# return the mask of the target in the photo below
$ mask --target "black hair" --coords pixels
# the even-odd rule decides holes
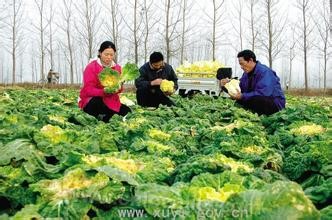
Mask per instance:
[[[116,53],[116,48],[114,43],[110,41],[104,41],[100,46],[99,51],[98,49],[99,53],[102,53],[105,49],[110,48],[112,48]]]
[[[252,58],[255,63],[256,61],[256,56],[254,52],[250,50],[244,50],[238,53],[237,58],[242,57],[243,57],[245,61],[248,61]]]
[[[150,59],[149,60],[151,64],[153,63],[157,63],[157,62],[165,60],[164,59],[164,58],[162,54],[163,53],[158,52],[154,52],[150,55]]]

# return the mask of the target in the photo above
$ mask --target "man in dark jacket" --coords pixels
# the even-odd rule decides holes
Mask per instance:
[[[160,104],[170,106],[174,105],[173,101],[169,99],[170,93],[163,93],[160,89],[160,85],[163,79],[166,79],[174,82],[174,92],[178,87],[177,80],[178,80],[176,75],[171,65],[164,62],[163,55],[159,52],[153,52],[150,56],[149,62],[146,63],[139,69],[140,73],[140,77],[135,80],[135,85],[137,89],[136,93],[137,103],[144,107],[158,107]]]
[[[245,108],[252,110],[260,115],[264,114],[266,115],[270,115],[279,111],[285,108],[285,97],[280,84],[280,79],[272,69],[262,64],[258,61],[256,61],[256,56],[252,51],[248,50],[240,51],[237,56],[239,64],[244,72],[240,80],[240,84],[241,92],[230,97],[234,99]],[[221,85],[225,83],[225,80],[221,80]]]

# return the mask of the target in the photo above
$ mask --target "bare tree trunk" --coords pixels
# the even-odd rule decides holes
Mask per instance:
[[[33,84],[35,81],[35,77],[34,62],[34,57],[32,54],[31,59],[31,78]]]
[[[304,67],[305,83],[305,90],[308,90],[308,79],[307,62],[307,44],[307,34],[306,17],[306,10],[303,10],[306,8],[303,8],[302,12],[303,20],[303,40],[304,56]]]
[[[223,13],[220,12],[224,3],[224,0],[219,1],[217,0],[213,0],[213,9],[212,16],[208,14],[207,15],[208,19],[211,21],[212,25],[212,33],[211,38],[209,41],[211,42],[212,52],[212,60],[215,61],[216,59],[216,45],[218,40],[221,36],[221,34],[218,36],[216,31],[217,27],[220,27],[223,21],[223,17],[222,19]]]
[[[73,84],[74,82],[74,54],[73,56],[74,51],[72,43],[72,14],[73,12],[72,7],[73,3],[72,0],[63,0],[64,9],[61,13],[65,23],[64,25],[59,25],[62,30],[66,33],[66,38],[67,42],[66,47],[68,50],[68,55],[65,53],[69,66],[70,71],[69,73],[70,79],[70,83]],[[65,79],[65,83],[67,83],[67,71],[65,71]]]
[[[145,22],[145,28],[144,45],[144,60],[147,60],[148,56],[148,43],[150,31],[149,24],[149,20],[150,20],[148,16],[149,8],[151,7],[151,3],[149,7],[147,4],[147,2],[148,1],[144,0],[145,20],[144,18]]]
[[[332,0],[330,0],[330,37],[332,40]]]
[[[322,56],[323,60],[323,76],[324,90],[324,94],[326,91],[327,65],[329,58],[330,60],[331,53],[329,53],[330,47],[331,49],[331,44],[329,41],[329,34],[331,27],[332,24],[329,23],[329,19],[328,0],[322,0],[323,4],[320,8],[319,6],[317,12],[318,16],[315,17],[314,21],[320,38],[319,43],[315,46],[319,49],[318,50]]]
[[[212,36],[212,60],[215,61],[215,51],[216,45],[215,47],[216,41],[216,26],[217,12],[216,8],[217,8],[216,4],[216,0],[213,0],[213,19]]]
[[[20,63],[20,76],[19,74],[20,78],[20,83],[24,82],[23,81],[23,62],[22,61],[18,63]]]
[[[268,54],[269,66],[271,69],[273,64],[272,57],[272,49],[273,45],[272,34],[272,23],[271,6],[271,1],[269,0],[267,0],[267,10],[268,26]]]
[[[179,43],[180,35],[177,30],[179,22],[181,21],[181,7],[177,7],[180,3],[177,1],[166,0],[165,3],[165,29],[164,33],[162,33],[165,38],[165,40],[166,62],[170,62],[170,58],[177,52],[179,51],[180,47]]]
[[[187,0],[183,0],[182,13],[182,27],[181,42],[180,61],[181,65],[184,61],[184,56],[185,44],[185,40],[186,24],[186,16],[187,4]]]
[[[312,24],[311,19],[312,19],[311,15],[312,13],[311,0],[297,0],[296,5],[296,6],[301,14],[301,17],[298,19],[302,22],[302,26],[298,26],[299,32],[299,38],[302,42],[302,43],[298,45],[300,46],[302,51],[303,51],[303,58],[304,78],[304,82],[305,90],[308,90],[309,87],[308,82],[308,70],[307,65],[308,59],[308,55],[307,55],[312,46],[311,34],[314,29],[314,27]]]
[[[289,73],[288,88],[289,90],[292,86],[292,73],[293,65],[293,61],[295,57],[294,49],[295,45],[295,42],[289,49]]]
[[[89,61],[93,56],[93,51],[95,48],[95,37],[98,36],[98,31],[100,28],[102,24],[96,22],[101,21],[96,18],[100,15],[100,7],[97,7],[95,0],[84,0],[84,2],[83,6],[80,4],[75,5],[80,17],[83,19],[79,21],[81,26],[77,26],[77,30],[83,41],[83,45],[86,49],[87,60]]]
[[[115,45],[118,45],[118,28],[119,24],[117,20],[117,13],[116,9],[118,8],[118,1],[116,0],[111,0],[111,4],[112,8],[111,6],[112,22],[112,31],[113,41]]]
[[[41,79],[45,79],[44,68],[45,70],[45,59],[44,40],[44,33],[45,29],[44,24],[44,0],[40,0],[40,3],[39,0],[34,0],[36,5],[38,9],[39,17],[39,27],[37,27],[40,37],[40,53],[41,57],[40,70],[40,77]]]
[[[4,71],[5,73],[4,63],[2,63],[1,68],[2,73],[1,82],[4,83],[4,73],[5,75]]]
[[[142,10],[144,22],[144,30],[143,35],[144,41],[143,39],[144,49],[144,60],[146,60],[148,59],[149,45],[150,33],[153,32],[155,25],[159,23],[159,19],[160,18],[156,19],[155,12],[159,13],[158,11],[154,10],[153,10],[152,6],[154,6],[153,1],[148,2],[147,0],[144,0],[144,2],[142,6],[143,7]]]
[[[170,9],[171,5],[170,0],[166,0],[166,6],[165,4],[166,14],[165,13],[166,17],[165,36],[166,50],[166,61],[168,64],[170,57],[171,52],[170,45],[170,35],[169,37],[170,31]]]
[[[295,51],[293,50],[295,50],[296,42],[294,34],[295,30],[295,28],[292,29],[293,36],[291,44],[289,48],[289,75],[288,84],[288,88],[289,90],[292,86],[292,73],[293,61],[296,55]]]
[[[236,18],[238,21],[239,22],[235,24],[235,22],[231,22],[232,26],[236,33],[236,34],[239,38],[239,44],[236,41],[236,45],[232,47],[235,48],[238,52],[238,50],[242,51],[243,49],[243,31],[242,24],[243,4],[243,0],[232,1],[233,7],[235,10],[235,14],[231,14],[231,17]],[[237,45],[241,45],[239,49]],[[236,4],[237,3],[239,4]]]
[[[265,0],[262,2],[265,9],[265,13],[262,17],[266,19],[265,27],[262,28],[268,31],[260,33],[260,37],[259,41],[260,45],[260,49],[262,49],[267,56],[270,68],[273,68],[273,60],[276,59],[282,50],[285,44],[284,41],[285,36],[284,31],[286,24],[286,14],[278,14],[281,6],[279,0]]]
[[[88,50],[88,58],[91,59],[92,57],[93,51],[92,53],[93,44],[92,46],[94,37],[92,31],[92,24],[91,26],[92,19],[90,15],[91,14],[90,7],[90,2],[89,0],[85,0],[85,15],[87,32]]]
[[[256,45],[256,40],[258,33],[255,28],[255,22],[256,20],[254,14],[255,16],[255,6],[257,2],[257,0],[250,0],[250,7],[249,5],[250,11],[250,19],[249,24],[250,22],[251,41],[251,50],[254,51],[255,51]]]
[[[31,58],[31,68],[32,76],[31,74],[32,79],[31,77],[33,83],[37,82],[38,81],[37,78],[38,78],[37,71],[36,57],[35,54],[34,46],[32,46],[31,51],[32,51]]]
[[[10,36],[11,42],[11,48],[9,51],[11,55],[12,63],[12,84],[16,84],[16,70],[17,56],[19,52],[18,49],[20,43],[22,43],[21,31],[22,19],[22,1],[20,0],[12,0],[12,14],[10,17],[10,23],[8,24],[11,28],[11,38]]]
[[[135,62],[137,65],[138,61],[138,39],[137,34],[138,36],[138,31],[137,26],[138,28],[137,21],[137,10],[138,6],[137,3],[138,5],[137,1],[139,0],[135,0],[134,5],[134,28],[133,32],[134,38],[134,52]]]
[[[53,50],[53,31],[52,26],[54,15],[53,6],[52,2],[50,2],[49,9],[49,17],[47,19],[47,24],[49,27],[49,49],[50,59],[50,63],[51,69],[54,69],[54,65]]]
[[[111,26],[108,22],[105,24],[106,28],[106,36],[110,34],[113,42],[116,46],[117,47],[119,43],[119,34],[120,36],[119,28],[122,22],[122,16],[120,16],[119,5],[120,1],[118,0],[110,0],[110,4],[108,4],[108,0],[104,5],[107,11],[109,11],[111,15]],[[117,55],[114,59],[115,62],[117,62],[118,57]]]
[[[12,84],[15,84],[16,66],[16,0],[13,0],[13,18],[12,35]]]
[[[288,87],[286,84],[286,88],[289,89],[292,87],[292,73],[293,61],[291,55],[292,51],[291,53],[291,49],[290,49],[289,64],[289,74]]]
[[[69,53],[69,59],[70,75],[70,83],[73,84],[74,84],[74,63],[73,52],[73,48],[71,40],[70,32],[68,29],[67,34],[68,49]]]
[[[308,61],[307,55],[309,46],[308,43],[308,36],[311,31],[309,29],[309,25],[307,19],[307,13],[309,13],[309,4],[310,0],[298,0],[298,6],[301,11],[302,17],[302,27],[303,45],[302,50],[303,48],[304,60],[304,72],[305,86],[305,90],[308,90],[308,76],[307,59]]]
[[[67,66],[66,67],[67,62],[62,63],[58,62],[58,66],[57,69],[61,74],[61,79],[60,77],[59,82],[66,84],[68,83],[67,80],[68,77]],[[58,60],[62,60],[61,53],[63,51],[63,53],[67,60],[68,60],[68,58],[65,51],[63,49],[62,51],[62,43],[60,42],[58,43],[58,47],[59,49],[57,51],[57,58]],[[70,73],[69,74],[70,76]]]

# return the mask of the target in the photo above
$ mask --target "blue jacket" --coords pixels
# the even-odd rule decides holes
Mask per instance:
[[[273,70],[257,61],[255,68],[253,72],[253,76],[251,84],[251,89],[250,89],[248,73],[243,73],[243,74],[240,80],[240,85],[242,96],[242,100],[246,101],[250,99],[255,96],[261,96],[272,97],[279,110],[285,108],[285,97],[281,87],[279,78]]]

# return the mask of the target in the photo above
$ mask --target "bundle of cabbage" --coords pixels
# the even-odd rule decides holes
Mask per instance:
[[[137,65],[132,63],[126,63],[122,70],[122,74],[120,76],[119,72],[108,67],[104,68],[102,72],[99,75],[99,79],[101,83],[102,86],[104,86],[104,91],[107,93],[112,93],[116,92],[120,89],[122,84],[126,81],[130,81],[136,79],[139,75],[139,71]]]
[[[241,92],[241,89],[239,85],[240,83],[240,81],[236,79],[232,79],[227,83],[225,84],[225,88],[227,89],[229,94],[232,96],[234,96],[240,92]]]
[[[103,69],[103,70],[99,75],[99,79],[100,81],[102,86],[104,86],[104,91],[107,93],[113,93],[117,91],[121,88],[119,72],[108,67],[107,67]]]
[[[168,81],[170,80],[163,79],[160,85],[160,88],[162,92],[167,93],[173,93],[174,91],[174,82],[172,81]]]

